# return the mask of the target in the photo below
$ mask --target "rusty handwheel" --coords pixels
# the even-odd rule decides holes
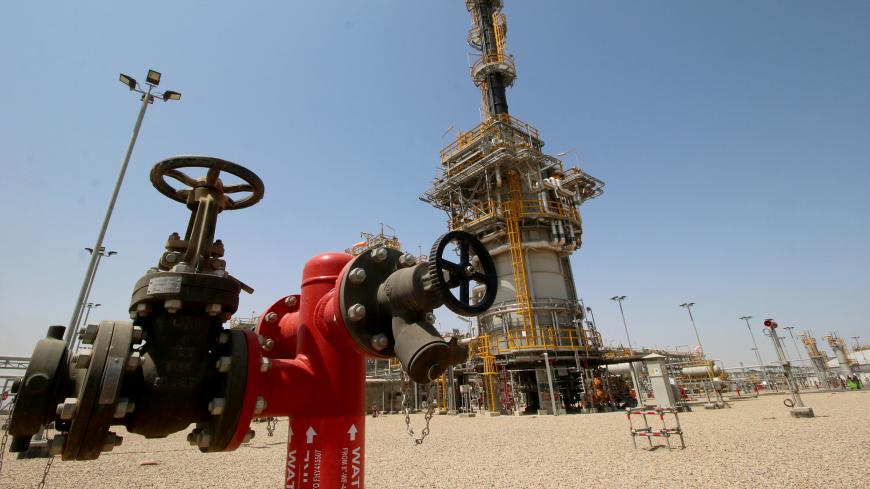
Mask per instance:
[[[150,174],[150,179],[154,187],[160,192],[171,199],[187,204],[190,193],[198,188],[207,187],[221,191],[224,195],[222,210],[233,210],[249,207],[260,201],[264,195],[264,185],[261,179],[251,171],[237,164],[214,157],[202,156],[177,156],[163,160],[154,166]],[[221,172],[226,172],[242,180],[242,184],[225,186],[219,177]],[[194,178],[181,171],[180,168],[204,168],[208,170],[206,176],[199,178]],[[165,181],[165,177],[170,177],[191,188],[183,189],[175,189]],[[228,196],[236,193],[251,193],[237,202]]]

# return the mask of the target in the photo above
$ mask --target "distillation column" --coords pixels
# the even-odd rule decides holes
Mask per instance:
[[[481,53],[471,68],[471,78],[481,92],[481,124],[466,132],[459,132],[455,140],[441,151],[442,173],[421,199],[447,212],[450,228],[468,231],[480,239],[494,258],[499,279],[498,293],[494,306],[479,318],[480,333],[487,338],[478,344],[478,354],[484,367],[484,389],[495,390],[491,356],[507,368],[525,371],[528,384],[536,389],[539,408],[551,411],[553,398],[559,399],[559,386],[550,391],[548,374],[553,375],[557,385],[564,380],[551,371],[551,364],[564,373],[568,366],[577,372],[581,362],[600,356],[600,335],[584,323],[583,309],[578,299],[569,257],[581,244],[582,222],[578,208],[580,204],[603,193],[603,182],[576,168],[565,169],[559,158],[542,153],[543,143],[537,129],[509,115],[506,90],[517,79],[514,58],[505,52],[507,25],[500,0],[466,0],[472,22],[467,41]],[[488,410],[499,410],[501,396],[493,394],[485,396]],[[551,361],[541,365],[545,352]],[[479,352],[480,348],[489,349],[490,356]]]

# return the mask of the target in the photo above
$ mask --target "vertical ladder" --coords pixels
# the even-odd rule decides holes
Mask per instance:
[[[498,408],[496,401],[495,383],[494,378],[497,374],[495,367],[495,358],[492,354],[490,346],[490,339],[488,335],[480,335],[477,344],[477,354],[483,361],[483,369],[482,373],[486,400],[486,409],[491,412],[497,412]]]
[[[518,312],[521,318],[527,346],[538,344],[535,332],[534,316],[528,288],[525,261],[525,255],[523,249],[520,222],[523,207],[522,196],[519,178],[515,172],[511,172],[508,176],[508,183],[510,199],[509,206],[505,213],[506,217],[507,232],[511,257]]]

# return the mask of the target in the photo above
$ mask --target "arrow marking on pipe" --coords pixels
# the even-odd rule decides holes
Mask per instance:
[[[347,432],[349,436],[350,441],[355,441],[358,430],[355,425],[356,424],[352,424],[350,428],[349,428]]]
[[[317,434],[318,433],[314,430],[313,426],[309,426],[308,430],[306,432],[306,443],[308,444],[312,444],[314,438]]]

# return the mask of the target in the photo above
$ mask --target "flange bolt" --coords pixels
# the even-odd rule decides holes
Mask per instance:
[[[216,363],[216,368],[219,372],[224,373],[229,372],[232,362],[232,358],[228,356],[223,356],[218,359]]]
[[[348,318],[352,321],[359,321],[365,318],[366,314],[366,309],[364,305],[360,304],[354,304],[347,310]]]
[[[387,250],[383,247],[379,247],[371,251],[371,257],[374,261],[379,262],[383,262],[387,258],[388,254]]]
[[[362,268],[358,267],[353,269],[349,272],[348,277],[351,283],[357,285],[361,284],[365,281],[366,277],[366,271]]]
[[[401,256],[399,260],[399,264],[404,267],[407,267],[415,265],[418,259],[411,253],[406,253]]]
[[[380,351],[386,349],[389,345],[389,340],[387,336],[381,333],[382,334],[377,334],[372,337],[371,341],[371,345],[375,350]]]

